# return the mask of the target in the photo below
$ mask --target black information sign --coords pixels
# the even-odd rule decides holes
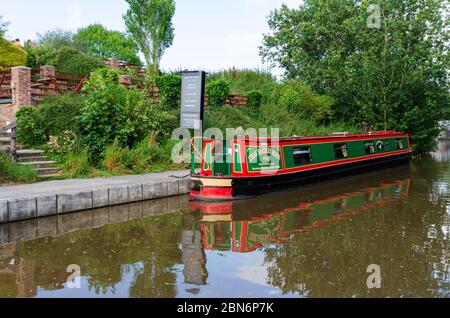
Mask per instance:
[[[182,73],[182,91],[181,112],[180,127],[183,128],[201,130],[204,112],[205,86],[206,73],[201,71],[186,71]]]

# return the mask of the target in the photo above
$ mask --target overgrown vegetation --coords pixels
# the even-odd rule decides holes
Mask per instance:
[[[248,107],[234,107],[224,104],[223,95],[217,105],[223,107],[211,107],[207,109],[205,124],[207,128],[216,127],[221,129],[225,133],[226,128],[234,128],[241,127],[245,129],[250,128],[280,128],[280,136],[305,135],[324,135],[334,132],[359,132],[358,127],[341,121],[334,116],[336,101],[331,97],[314,93],[311,87],[294,80],[289,80],[282,82],[277,82],[270,73],[259,70],[246,70],[240,71],[234,69],[211,74],[208,85],[216,85],[216,83],[228,83],[233,87],[235,93],[249,96]],[[252,90],[256,81],[263,90]],[[231,74],[234,81],[230,82]]]
[[[97,175],[110,175],[132,173],[139,173],[180,168],[170,162],[171,142],[168,140],[172,131],[177,125],[177,118],[166,111],[163,105],[153,105],[146,97],[144,92],[126,88],[118,83],[119,74],[116,70],[100,69],[94,72],[84,86],[82,95],[49,96],[37,107],[23,107],[17,114],[17,132],[19,143],[49,150],[52,158],[58,161],[63,168],[67,177],[83,177]]]
[[[224,79],[218,79],[216,80],[210,81],[206,86],[206,94],[208,95],[209,99],[209,105],[212,107],[219,107],[223,105],[224,105],[226,98],[230,95],[231,91],[231,83]]]
[[[8,182],[13,182],[28,183],[33,182],[37,180],[37,175],[35,171],[31,167],[17,164],[13,163],[10,157],[4,153],[0,151],[0,184]]]
[[[181,94],[181,89],[182,81],[181,76],[174,74],[169,74],[165,75],[156,77],[155,82],[160,91],[160,103],[167,109],[172,109],[176,108],[179,104],[178,100]]]
[[[448,50],[449,36],[448,29],[450,21],[444,12],[448,11],[448,1],[438,0],[407,0],[403,1],[393,0],[378,1],[382,14],[379,27],[369,27],[368,1],[338,0],[305,0],[298,9],[291,9],[284,5],[270,15],[268,22],[271,32],[265,36],[260,55],[268,62],[282,67],[286,72],[286,77],[308,83],[316,93],[332,96],[336,101],[334,109],[335,118],[368,130],[399,130],[410,134],[413,147],[417,153],[424,153],[433,149],[438,132],[438,120],[448,119],[449,97],[449,59]]]

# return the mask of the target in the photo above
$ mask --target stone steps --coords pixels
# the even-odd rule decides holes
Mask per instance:
[[[56,165],[56,161],[47,161],[42,160],[38,161],[34,161],[20,162],[19,164],[26,166],[33,166],[37,168],[51,168],[55,166]],[[39,158],[42,159],[44,158]]]
[[[61,171],[59,168],[55,167],[49,167],[45,168],[37,168],[35,169],[40,177],[44,176],[55,175],[61,175]]]
[[[45,155],[45,151],[41,150],[28,149],[24,149],[18,144],[16,148],[16,160],[18,164],[26,166],[30,166],[34,168],[40,178],[50,179],[60,177],[62,174],[61,170],[56,166],[56,161],[48,160]],[[7,153],[11,153],[11,140],[10,133],[2,133],[0,136],[0,150]]]
[[[48,161],[47,157],[45,156],[28,156],[24,157],[18,157],[17,159],[17,163],[22,163],[35,162],[44,161]]]

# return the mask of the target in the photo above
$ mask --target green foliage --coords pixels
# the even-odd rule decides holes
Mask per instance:
[[[114,57],[120,60],[123,60],[131,64],[140,65],[141,62],[138,56],[138,49],[134,42],[125,34],[118,31],[107,30],[102,24],[93,24],[89,26],[81,29],[74,35],[74,41],[79,49],[85,53],[99,58],[105,60],[109,58]]]
[[[52,65],[54,61],[56,55],[56,51],[52,45],[44,43],[34,47],[28,46],[24,46],[27,53],[27,66],[33,68],[38,68],[44,65]]]
[[[8,22],[3,21],[3,18],[4,17],[0,16],[0,38],[3,38],[5,34],[7,31],[7,29],[10,23]]]
[[[75,72],[85,74],[87,74],[99,68],[105,67],[104,63],[101,59],[94,57],[88,55],[76,49],[68,47],[64,47],[56,52],[55,58],[52,63],[57,70],[69,72]]]
[[[247,106],[250,107],[258,108],[262,105],[263,99],[263,93],[259,90],[251,90],[253,91],[248,91],[245,95],[247,98]]]
[[[26,166],[13,163],[10,157],[4,153],[0,151],[0,184],[6,182],[35,182],[37,179],[37,175],[31,166]]]
[[[39,46],[51,46],[54,50],[58,50],[66,47],[70,47],[75,48],[76,46],[74,40],[74,34],[70,31],[59,29],[53,29],[55,30],[50,30],[43,34],[38,34],[38,40]]]
[[[42,128],[47,139],[51,136],[56,136],[67,131],[77,132],[76,118],[81,114],[81,110],[84,104],[84,97],[81,95],[76,95],[68,94],[66,95],[55,95],[46,96],[37,109],[38,115],[42,124]]]
[[[231,85],[228,81],[221,79],[218,80],[216,80],[209,82],[206,86],[206,94],[207,94],[209,98],[209,102],[210,106],[215,107],[219,107],[224,105],[225,101],[229,96],[231,91]]]
[[[163,106],[167,109],[172,109],[178,107],[178,99],[181,93],[182,80],[180,76],[175,74],[167,75],[156,77],[155,82],[158,87],[160,91],[160,101]]]
[[[449,63],[448,48],[449,36],[448,29],[450,20],[445,19],[446,1],[440,0],[407,1],[383,0],[378,2],[382,9],[381,28],[368,28],[367,21],[369,17],[367,1],[333,0],[307,0],[297,9],[289,9],[286,5],[271,13],[269,20],[270,34],[265,35],[261,53],[264,60],[280,66],[285,69],[287,77],[298,79],[311,85],[315,92],[333,97],[336,101],[336,116],[348,122],[377,129],[408,129],[413,143],[425,145],[416,148],[417,152],[424,152],[430,150],[436,135],[437,120],[430,115],[434,111],[432,104],[440,104],[442,109],[449,106],[448,87],[448,67]],[[415,118],[423,127],[413,125],[412,115],[427,115],[427,120]]]
[[[411,146],[416,153],[425,153],[430,150],[434,150],[436,146],[436,139],[432,139],[428,136],[437,136],[441,130],[437,123],[441,117],[442,108],[430,99],[425,103],[427,103],[426,107],[415,107],[409,110],[404,115],[404,120],[396,125],[397,129],[407,131],[415,138],[411,142]]]
[[[32,146],[41,145],[45,143],[46,139],[42,121],[37,109],[33,107],[29,106],[20,108],[16,114],[17,132],[17,136],[18,142],[26,146]]]
[[[166,49],[172,45],[174,37],[174,28],[172,24],[172,19],[175,13],[175,2],[172,0],[125,0],[130,5],[125,15],[123,16],[127,30],[130,35],[143,54],[148,67],[153,76],[157,76],[159,72],[159,63]]]
[[[60,96],[49,96],[45,97],[42,103],[37,107],[24,107],[19,110],[16,115],[17,121],[17,133],[18,141],[23,144],[29,146],[40,146],[46,144],[49,140],[51,136],[60,137],[69,131],[73,132],[77,132],[77,125],[76,118],[81,114],[81,110],[84,104],[84,100],[83,96],[77,95],[62,95]]]
[[[277,86],[274,90],[271,97],[271,102],[278,107],[286,110],[298,119],[301,118],[312,118],[318,123],[326,123],[330,121],[333,113],[332,108],[335,103],[334,99],[328,96],[318,95],[313,92],[310,86],[302,84],[299,82],[291,80]]]
[[[107,147],[105,153],[105,157],[103,161],[103,166],[107,171],[120,174],[131,173],[143,173],[151,170],[151,165],[160,161],[169,159],[163,149],[151,138],[146,138],[140,142],[133,148],[123,147],[116,141]]]
[[[248,128],[257,128],[262,127],[265,125],[259,121],[259,118],[255,118],[254,114],[249,112],[248,110],[242,109],[228,105],[224,105],[223,107],[217,108],[213,108],[209,107],[206,114],[205,119],[205,128],[219,128],[225,134],[227,128],[235,128],[239,127]]]
[[[232,69],[216,72],[211,72],[207,78],[207,82],[211,82],[220,79],[228,81],[231,85],[231,94],[244,95],[249,91],[258,90],[263,93],[264,101],[269,97],[273,89],[277,83],[270,71],[257,69],[236,69],[232,68]]]
[[[66,176],[70,178],[78,178],[85,177],[89,176],[91,169],[89,162],[89,158],[87,150],[83,150],[79,151],[75,151],[69,152],[65,160],[63,168]]]
[[[0,38],[0,66],[22,66],[26,64],[27,59],[27,55],[25,51],[20,48],[16,47],[14,44],[7,40]]]
[[[118,84],[118,72],[107,69],[100,69],[93,73],[88,82],[85,83],[84,90],[86,97],[86,102],[81,115],[78,120],[81,144],[89,150],[90,161],[95,164],[99,163],[102,159],[104,155],[104,151],[108,145],[116,141],[123,147],[132,147],[146,136],[149,131],[161,130],[163,134],[167,133],[164,128],[169,127],[168,122],[174,119],[170,115],[161,109],[149,103],[145,97],[144,93],[128,89]]]

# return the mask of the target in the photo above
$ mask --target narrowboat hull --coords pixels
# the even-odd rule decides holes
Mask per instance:
[[[345,162],[336,162],[326,165],[321,165],[300,171],[288,173],[269,175],[263,175],[247,177],[239,177],[231,176],[227,177],[213,176],[206,176],[199,174],[193,174],[189,186],[191,191],[190,196],[190,200],[215,201],[224,201],[245,199],[255,196],[284,190],[288,188],[297,187],[320,181],[371,171],[379,167],[387,167],[407,164],[411,159],[412,155],[410,149],[393,154],[371,158],[362,158],[358,160],[349,160]]]

